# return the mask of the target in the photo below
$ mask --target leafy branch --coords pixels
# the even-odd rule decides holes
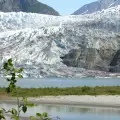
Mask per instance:
[[[30,103],[28,102],[27,97],[22,97],[24,98],[20,99],[19,94],[18,88],[17,88],[16,84],[19,78],[23,78],[23,77],[22,73],[24,69],[22,68],[15,68],[14,64],[13,63],[12,59],[8,59],[8,61],[4,63],[3,64],[3,68],[2,68],[4,71],[6,77],[6,81],[7,80],[9,84],[7,88],[6,89],[7,94],[14,93],[15,93],[15,95],[17,99],[17,110],[14,108],[13,108],[10,110],[6,111],[4,108],[0,109],[0,120],[6,120],[5,115],[6,114],[10,113],[11,115],[11,120],[20,120],[20,114],[21,112],[26,113],[28,108],[28,107],[32,107],[36,105],[32,103]],[[53,119],[49,117],[48,113],[44,113],[42,114],[40,113],[36,113],[36,116],[30,116],[29,119],[32,120],[51,120]]]

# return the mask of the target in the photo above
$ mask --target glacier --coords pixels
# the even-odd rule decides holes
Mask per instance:
[[[99,76],[105,76],[110,74],[109,71],[110,64],[116,53],[120,48],[120,6],[118,6],[90,14],[85,15],[81,15],[75,16],[76,15],[63,16],[59,16],[45,15],[33,13],[14,12],[6,13],[0,12],[0,65],[9,58],[13,58],[15,65],[19,67],[24,67],[25,71],[24,72],[24,76],[29,77],[75,77],[94,76],[98,75]],[[99,72],[102,70],[104,72]]]

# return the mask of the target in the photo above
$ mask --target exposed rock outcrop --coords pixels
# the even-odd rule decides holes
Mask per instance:
[[[38,0],[0,0],[0,11],[5,12],[20,12],[20,11],[24,12],[39,13],[44,14],[55,15],[59,15],[59,13],[53,9],[53,8],[46,5],[42,3],[37,1]]]
[[[109,9],[107,8],[113,7],[119,5],[120,5],[120,0],[99,0],[85,5],[83,6],[72,14],[74,15],[87,14],[89,14],[95,12],[100,11],[104,9]]]
[[[113,58],[113,59],[110,64],[111,68],[108,70],[111,72],[118,72],[119,74],[120,70],[120,50],[118,50]]]
[[[66,55],[62,57],[61,58],[63,59],[63,63],[67,65],[68,66],[77,67],[81,67],[86,69],[95,70],[109,71],[110,67],[110,64],[111,60],[115,54],[116,50],[112,48],[115,46],[109,43],[110,42],[102,43],[103,42],[99,43],[103,45],[98,49],[94,48],[89,48],[85,47],[83,50],[83,48],[74,50],[72,50]]]

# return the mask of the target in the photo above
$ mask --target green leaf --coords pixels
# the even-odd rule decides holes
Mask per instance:
[[[45,112],[41,115],[44,117],[48,117],[49,116],[48,113]]]
[[[23,77],[20,73],[18,76],[19,78],[23,78]]]
[[[11,73],[12,76],[15,77],[15,73]]]
[[[13,82],[15,80],[15,76],[12,76],[11,79]]]
[[[13,108],[12,109],[12,114],[16,116],[17,114],[17,110]]]
[[[7,111],[3,108],[0,109],[0,110],[4,112],[5,112]]]
[[[17,73],[18,73],[19,70],[15,68],[14,67],[14,72]]]
[[[8,59],[8,65],[11,67],[13,67],[12,59],[10,59],[12,58]]]
[[[8,78],[7,79],[8,82],[12,80]]]
[[[0,114],[0,120],[5,120],[7,119],[3,116],[5,115]]]
[[[3,68],[6,70],[8,67],[8,63],[3,63]]]
[[[38,120],[36,117],[32,116],[30,116],[30,120]]]
[[[26,105],[27,107],[31,107],[38,106],[36,104],[32,103],[27,103]]]
[[[22,110],[25,114],[27,111],[27,106],[23,105]]]
[[[24,68],[20,68],[19,71],[19,73],[23,72]]]
[[[4,113],[3,112],[3,110],[0,110],[0,114]]]
[[[17,116],[13,116],[15,115],[11,116],[11,119],[18,120],[19,120],[19,117]]]
[[[43,118],[42,114],[38,113],[36,113],[36,117],[37,117],[41,120],[43,120]]]
[[[0,110],[0,114],[3,114],[3,110],[1,108]]]
[[[6,87],[6,92],[9,94],[11,91],[9,87],[7,89]]]
[[[9,110],[5,113],[12,113],[12,110]]]
[[[8,58],[8,63],[12,63],[12,58],[10,58],[9,60]]]
[[[18,82],[16,81],[18,80],[13,80],[14,83]]]
[[[41,117],[43,115],[40,113],[36,113],[37,118],[38,117]]]
[[[15,88],[16,88],[16,85],[14,83],[10,83],[9,87],[11,91]]]
[[[13,65],[10,61],[9,66],[12,67],[13,67]]]
[[[24,68],[19,68],[21,69],[14,69],[15,74],[16,73],[20,73],[23,72]]]

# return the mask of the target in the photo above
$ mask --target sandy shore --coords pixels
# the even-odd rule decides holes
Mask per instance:
[[[104,96],[106,95],[98,96],[91,96],[85,95],[87,96],[52,96],[33,98],[28,98],[29,101],[32,102],[39,104],[55,104],[70,105],[79,105],[86,106],[105,107],[111,107],[120,108],[120,96]],[[15,103],[15,100],[13,99],[9,99],[11,100],[0,100],[0,103]]]

